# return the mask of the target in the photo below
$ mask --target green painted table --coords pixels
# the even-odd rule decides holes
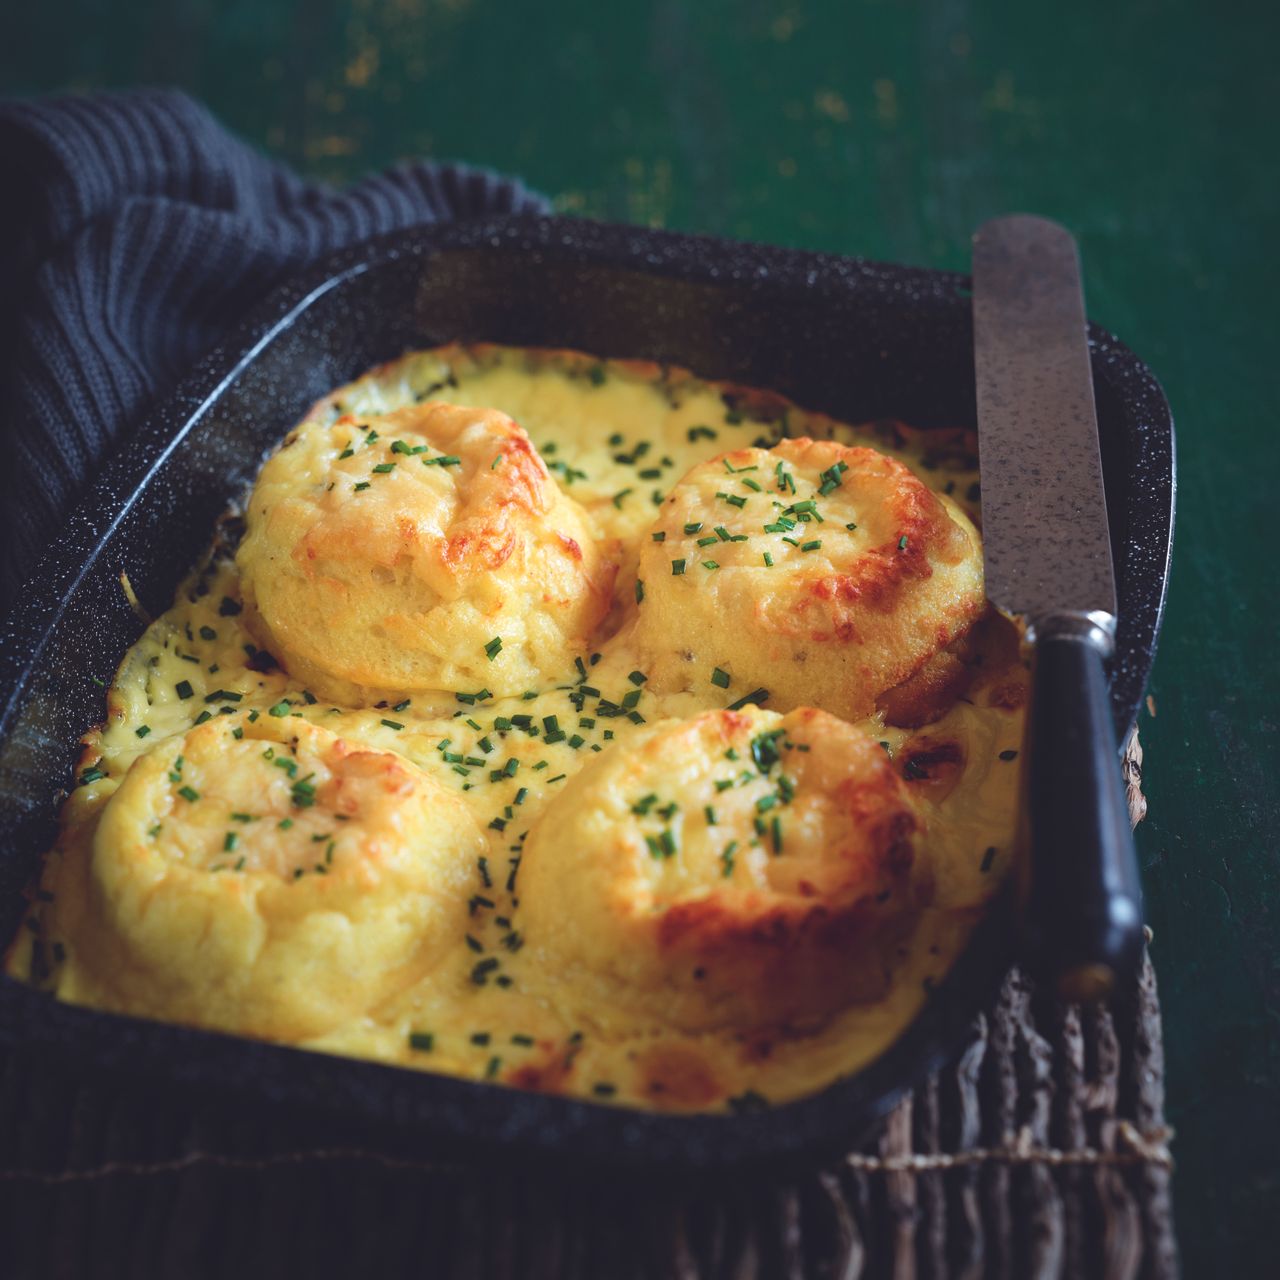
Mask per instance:
[[[1161,376],[1180,426],[1178,547],[1163,643],[1142,725],[1151,816],[1138,831],[1166,1015],[1170,1116],[1176,1128],[1178,1227],[1189,1276],[1270,1274],[1280,1230],[1280,804],[1276,746],[1280,699],[1276,664],[1257,660],[1275,645],[1279,620],[1266,480],[1276,478],[1274,366],[1277,214],[1280,204],[1275,16],[1247,18],[1247,4],[1082,2],[1071,6],[891,0],[646,0],[611,7],[575,0],[501,4],[495,0],[183,0],[67,0],[11,10],[0,50],[0,86],[19,93],[156,83],[177,84],[205,99],[233,128],[310,173],[340,181],[416,153],[466,159],[521,173],[566,211],[945,267],[965,267],[970,229],[996,213],[1027,209],[1062,219],[1081,237],[1091,315],[1126,339]]]

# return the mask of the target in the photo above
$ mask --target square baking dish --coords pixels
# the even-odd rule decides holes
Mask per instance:
[[[216,519],[252,480],[264,455],[320,395],[406,350],[457,340],[558,347],[680,364],[702,377],[774,389],[810,409],[855,422],[891,416],[921,427],[974,426],[976,418],[968,280],[957,274],[569,219],[502,219],[403,232],[345,251],[273,294],[145,422],[108,466],[31,579],[0,634],[0,935],[6,944],[21,923],[25,889],[53,836],[61,789],[71,785],[80,734],[104,717],[104,686],[143,627],[120,586],[123,572],[152,616],[167,610],[178,582],[206,547]],[[470,1159],[556,1156],[561,1166],[700,1173],[792,1165],[844,1150],[964,1039],[974,1016],[992,998],[1014,952],[1008,894],[990,910],[967,950],[903,1036],[873,1064],[812,1097],[746,1116],[677,1116],[636,1112],[331,1056],[64,1005],[7,977],[0,978],[0,1041],[91,1075],[148,1081],[169,1092],[212,1093],[313,1116],[317,1134],[333,1119],[377,1148]],[[1122,741],[1133,722],[1153,658],[1167,580],[1174,498],[1173,428],[1167,404],[1153,375],[1119,342],[1094,326],[1091,347],[1119,600],[1119,626],[1110,686],[1116,729]]]

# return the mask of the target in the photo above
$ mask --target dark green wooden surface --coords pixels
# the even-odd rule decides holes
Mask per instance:
[[[1278,303],[1275,232],[1280,231],[1280,24],[1271,5],[1183,0],[1059,5],[845,0],[588,3],[584,0],[361,0],[353,5],[295,0],[68,0],[7,6],[0,88],[23,93],[154,83],[177,84],[204,98],[236,130],[311,173],[341,181],[415,153],[466,159],[521,173],[567,211],[932,265],[964,267],[970,229],[993,213],[1027,209],[1063,219],[1082,239],[1090,314],[1132,344],[1163,380],[1178,423],[1181,478],[1177,548],[1166,628],[1142,726],[1151,814],[1139,834],[1165,1009],[1181,1244],[1189,1276],[1272,1274],[1280,1217],[1280,835],[1275,511]]]

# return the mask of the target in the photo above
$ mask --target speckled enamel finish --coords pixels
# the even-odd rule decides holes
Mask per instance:
[[[0,635],[0,929],[7,940],[19,923],[23,890],[51,836],[61,788],[69,786],[78,736],[103,716],[104,684],[142,627],[119,586],[124,571],[148,611],[161,613],[229,500],[244,491],[266,451],[314,399],[382,359],[450,339],[578,347],[603,354],[678,362],[702,375],[774,388],[809,407],[856,421],[890,415],[927,428],[975,422],[969,282],[961,275],[581,221],[507,219],[406,232],[344,252],[278,292],[239,327],[133,435],[52,545]],[[561,1161],[674,1172],[783,1167],[846,1147],[963,1039],[973,1016],[993,994],[1010,956],[1008,917],[997,909],[907,1034],[866,1070],[807,1100],[749,1116],[683,1118],[630,1112],[318,1055],[60,1005],[0,978],[0,1037],[98,1072],[125,1072],[169,1090],[219,1090],[356,1126],[364,1142],[418,1152],[529,1157],[553,1151]],[[1173,436],[1169,410],[1154,376],[1121,344],[1095,327],[1090,339],[1119,601],[1119,622],[1110,696],[1118,730],[1131,724],[1150,668],[1164,597],[1172,526]]]

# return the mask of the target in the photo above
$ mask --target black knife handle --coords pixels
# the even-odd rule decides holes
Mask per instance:
[[[1061,615],[1037,625],[1033,677],[1028,788],[1030,836],[1024,921],[1033,967],[1067,1000],[1099,999],[1136,970],[1143,942],[1141,887],[1103,664],[1110,637],[1083,615]]]

